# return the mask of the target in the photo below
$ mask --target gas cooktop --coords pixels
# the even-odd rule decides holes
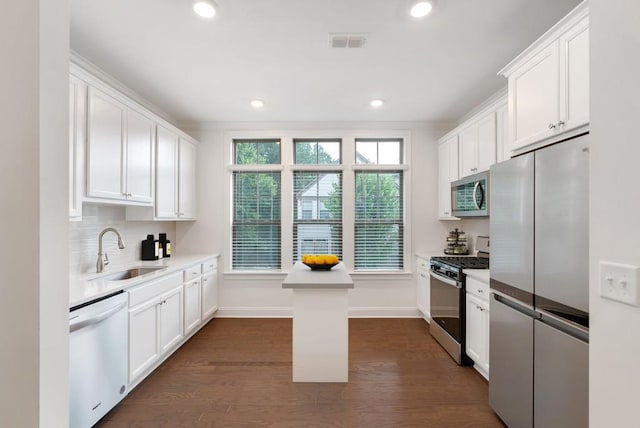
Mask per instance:
[[[483,257],[468,257],[446,256],[439,256],[435,257],[431,257],[431,262],[436,261],[441,264],[445,264],[452,267],[456,267],[462,269],[489,269],[489,258]]]

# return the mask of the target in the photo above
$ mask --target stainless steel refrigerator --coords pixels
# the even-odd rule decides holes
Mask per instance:
[[[509,428],[531,427],[588,427],[588,314],[589,310],[588,259],[588,193],[589,169],[588,134],[504,161],[491,167],[490,207],[491,262],[490,271],[490,367],[489,404]]]

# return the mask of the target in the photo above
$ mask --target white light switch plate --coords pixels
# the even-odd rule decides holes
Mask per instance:
[[[640,307],[640,292],[638,288],[640,284],[640,268],[637,266],[601,261],[600,264],[600,293],[601,297],[628,304],[633,306]]]

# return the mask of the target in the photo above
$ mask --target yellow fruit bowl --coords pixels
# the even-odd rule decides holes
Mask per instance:
[[[312,270],[323,270],[327,271],[339,264],[339,260],[337,256],[333,254],[322,254],[318,255],[312,254],[306,254],[302,256],[302,262]]]
[[[330,270],[339,263],[331,264],[312,264],[302,262],[304,264],[314,271],[326,271]]]

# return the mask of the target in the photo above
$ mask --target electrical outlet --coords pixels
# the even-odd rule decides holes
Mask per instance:
[[[640,294],[638,287],[640,284],[640,267],[610,262],[600,261],[600,293],[601,297],[638,307],[640,307]]]

